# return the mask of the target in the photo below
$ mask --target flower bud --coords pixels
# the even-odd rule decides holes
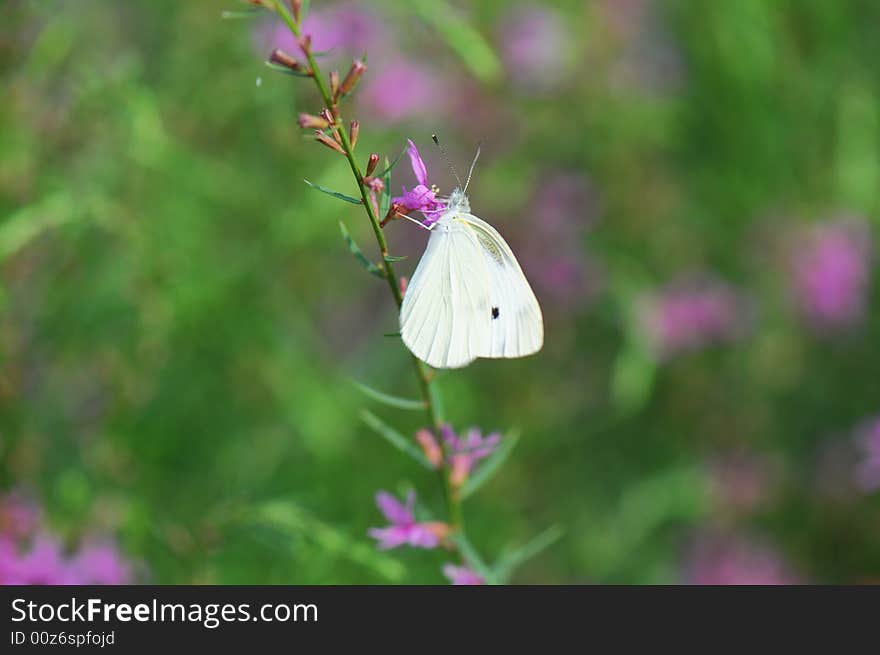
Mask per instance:
[[[299,38],[297,41],[298,44],[304,55],[308,55],[310,51],[311,47],[311,35],[306,35]]]
[[[302,0],[291,0],[291,7],[292,13],[296,22],[299,23],[301,19]]]
[[[466,454],[454,454],[451,459],[451,468],[449,476],[450,484],[455,488],[461,487],[468,478],[472,464],[472,460],[470,456]]]
[[[429,463],[435,468],[439,468],[442,463],[443,457],[442,451],[436,440],[430,430],[424,429],[419,429],[416,434],[416,439],[419,444]]]
[[[298,124],[300,128],[322,130],[328,128],[331,124],[322,116],[317,116],[305,113],[300,113],[298,119]]]
[[[405,296],[408,284],[408,278],[405,276],[401,276],[399,279],[399,286],[401,297]]]
[[[349,139],[352,149],[356,146],[357,141],[359,133],[359,121],[355,120],[350,121]]]
[[[440,541],[445,541],[451,532],[451,528],[448,524],[441,522],[426,522],[421,524],[425,528],[435,535]]]
[[[335,119],[333,115],[328,109],[325,108],[321,110],[320,115],[327,123],[331,125],[335,124]]]
[[[315,134],[317,141],[334,150],[339,153],[344,155],[345,153],[341,146],[332,138],[320,130],[316,130]]]
[[[271,53],[269,58],[270,62],[283,66],[291,70],[296,71],[301,70],[301,64],[291,55],[276,47]]]
[[[335,103],[338,98],[339,93],[340,79],[338,71],[330,71],[329,78],[331,96]]]
[[[366,64],[361,60],[355,59],[351,68],[342,83],[339,90],[341,95],[345,95],[349,93],[353,90],[360,78],[367,69]]]
[[[379,155],[373,152],[369,157],[368,162],[366,167],[366,171],[365,176],[370,177],[374,173],[376,168],[379,161]]]

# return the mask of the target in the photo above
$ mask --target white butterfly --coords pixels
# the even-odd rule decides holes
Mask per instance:
[[[493,227],[470,212],[469,202],[464,192],[457,188],[452,193],[440,218],[430,227],[431,233],[427,247],[406,290],[400,313],[401,338],[414,355],[434,368],[457,368],[465,366],[478,358],[514,358],[534,354],[543,346],[543,319],[539,304],[510,247]]]

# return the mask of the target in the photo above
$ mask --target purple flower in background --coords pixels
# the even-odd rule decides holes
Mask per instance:
[[[743,317],[745,304],[739,294],[726,284],[714,281],[702,281],[694,283],[676,284],[642,299],[639,318],[644,332],[655,353],[660,357],[667,358],[682,352],[698,350],[711,344],[731,341],[741,334],[744,328]]]
[[[856,469],[856,482],[860,489],[868,494],[880,490],[880,416],[870,420],[856,430],[856,443],[861,453],[861,458]]]
[[[819,331],[832,330],[850,327],[859,322],[864,311],[870,272],[870,236],[865,226],[857,222],[844,220],[817,226],[798,236],[789,257],[791,285],[794,297],[802,313],[813,327]]]
[[[537,186],[526,213],[532,220],[528,238],[523,240],[517,249],[540,298],[564,306],[567,312],[597,295],[603,286],[604,273],[585,251],[583,234],[595,222],[598,211],[598,204],[587,180],[575,174],[557,172],[543,179]]]
[[[414,516],[415,497],[414,491],[408,494],[405,503],[401,503],[392,495],[384,491],[379,491],[376,496],[376,504],[391,525],[384,528],[372,528],[368,531],[369,535],[377,540],[379,549],[388,549],[403,545],[424,548],[433,548],[438,546],[448,530],[445,524],[437,522],[417,523]]]
[[[600,0],[597,13],[602,24],[601,30],[608,37],[609,43],[604,56],[609,59],[609,74],[611,82],[624,89],[661,93],[674,90],[679,86],[684,73],[683,60],[680,50],[663,20],[663,14],[654,0]]]
[[[775,585],[796,584],[800,582],[777,551],[766,545],[742,537],[716,534],[709,534],[698,537],[691,550],[685,572],[685,580],[686,584],[709,585]]]
[[[397,122],[417,115],[422,119],[426,115],[436,116],[441,115],[451,106],[453,90],[435,68],[430,68],[406,59],[404,55],[397,55],[380,67],[376,67],[373,73],[365,78],[363,86],[357,100],[363,108],[375,118],[388,123]]]
[[[406,213],[413,211],[421,211],[427,219],[423,223],[429,226],[437,220],[445,207],[443,203],[437,200],[435,187],[429,188],[426,168],[417,148],[409,138],[407,152],[418,184],[409,191],[403,186],[403,195],[392,198],[392,203],[399,205],[406,209]]]
[[[122,558],[116,545],[111,541],[96,539],[83,543],[78,551],[69,564],[82,584],[95,584],[114,585],[129,584],[132,580],[132,568],[129,562]]]
[[[575,39],[563,19],[557,14],[538,5],[523,6],[511,10],[501,25],[499,38],[501,56],[513,84],[530,91],[546,91],[558,86],[571,71],[573,60],[573,44]]]
[[[22,553],[16,555],[15,559],[10,563],[9,577],[4,584],[23,585],[59,585],[76,584],[80,582],[74,571],[64,558],[60,542],[52,536],[47,534],[39,534],[33,540],[29,549]]]
[[[91,539],[81,544],[78,550],[71,554],[66,553],[60,540],[43,526],[38,508],[14,492],[0,498],[0,584],[11,585],[38,584],[66,585],[73,584],[125,584],[133,582],[132,566],[111,542],[98,539]],[[9,521],[10,516],[16,517],[13,523]]]
[[[330,54],[348,57],[360,56],[366,51],[372,51],[380,47],[388,41],[388,33],[384,22],[377,16],[375,11],[366,11],[353,2],[342,2],[309,10],[303,25],[303,33],[311,36],[313,49],[317,52],[332,51]],[[288,27],[282,21],[274,19],[258,26],[255,35],[256,45],[260,53],[264,54],[276,47],[291,53],[298,52],[298,46]]]
[[[485,580],[470,569],[465,566],[458,566],[451,564],[445,564],[442,569],[444,574],[450,581],[451,585],[485,585]]]

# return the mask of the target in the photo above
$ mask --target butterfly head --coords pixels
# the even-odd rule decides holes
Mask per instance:
[[[468,198],[460,188],[455,188],[446,201],[446,208],[447,212],[459,212],[470,213],[470,207]]]

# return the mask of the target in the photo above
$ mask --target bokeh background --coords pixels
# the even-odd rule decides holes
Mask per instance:
[[[358,152],[397,156],[409,136],[421,146],[431,178],[448,192],[453,180],[429,139],[437,131],[462,170],[479,140],[484,148],[470,193],[473,208],[509,238],[546,313],[546,345],[538,357],[485,362],[439,377],[447,415],[457,429],[519,430],[523,437],[504,469],[465,506],[470,537],[487,559],[555,524],[566,536],[516,573],[521,583],[872,582],[880,577],[880,312],[876,259],[880,211],[880,60],[875,56],[880,4],[869,0],[619,0],[455,3],[313,2],[308,25],[326,68],[346,70],[352,57],[367,50],[369,70],[345,113],[362,121]],[[371,256],[372,238],[363,213],[304,186],[303,177],[350,194],[354,190],[344,161],[296,127],[297,112],[320,110],[310,84],[264,67],[269,50],[290,40],[272,19],[221,20],[221,10],[243,8],[233,1],[47,2],[8,0],[0,6],[0,490],[0,580],[192,583],[442,583],[438,551],[377,551],[365,531],[384,522],[373,503],[375,490],[416,488],[427,508],[443,509],[436,482],[365,427],[358,414],[365,406],[411,435],[423,417],[376,405],[351,383],[352,378],[406,397],[417,392],[407,354],[393,337],[397,319],[385,285],[361,271],[339,235],[340,218]],[[425,234],[402,220],[385,230],[408,275],[424,246]],[[394,170],[395,190],[414,181],[407,165]]]

